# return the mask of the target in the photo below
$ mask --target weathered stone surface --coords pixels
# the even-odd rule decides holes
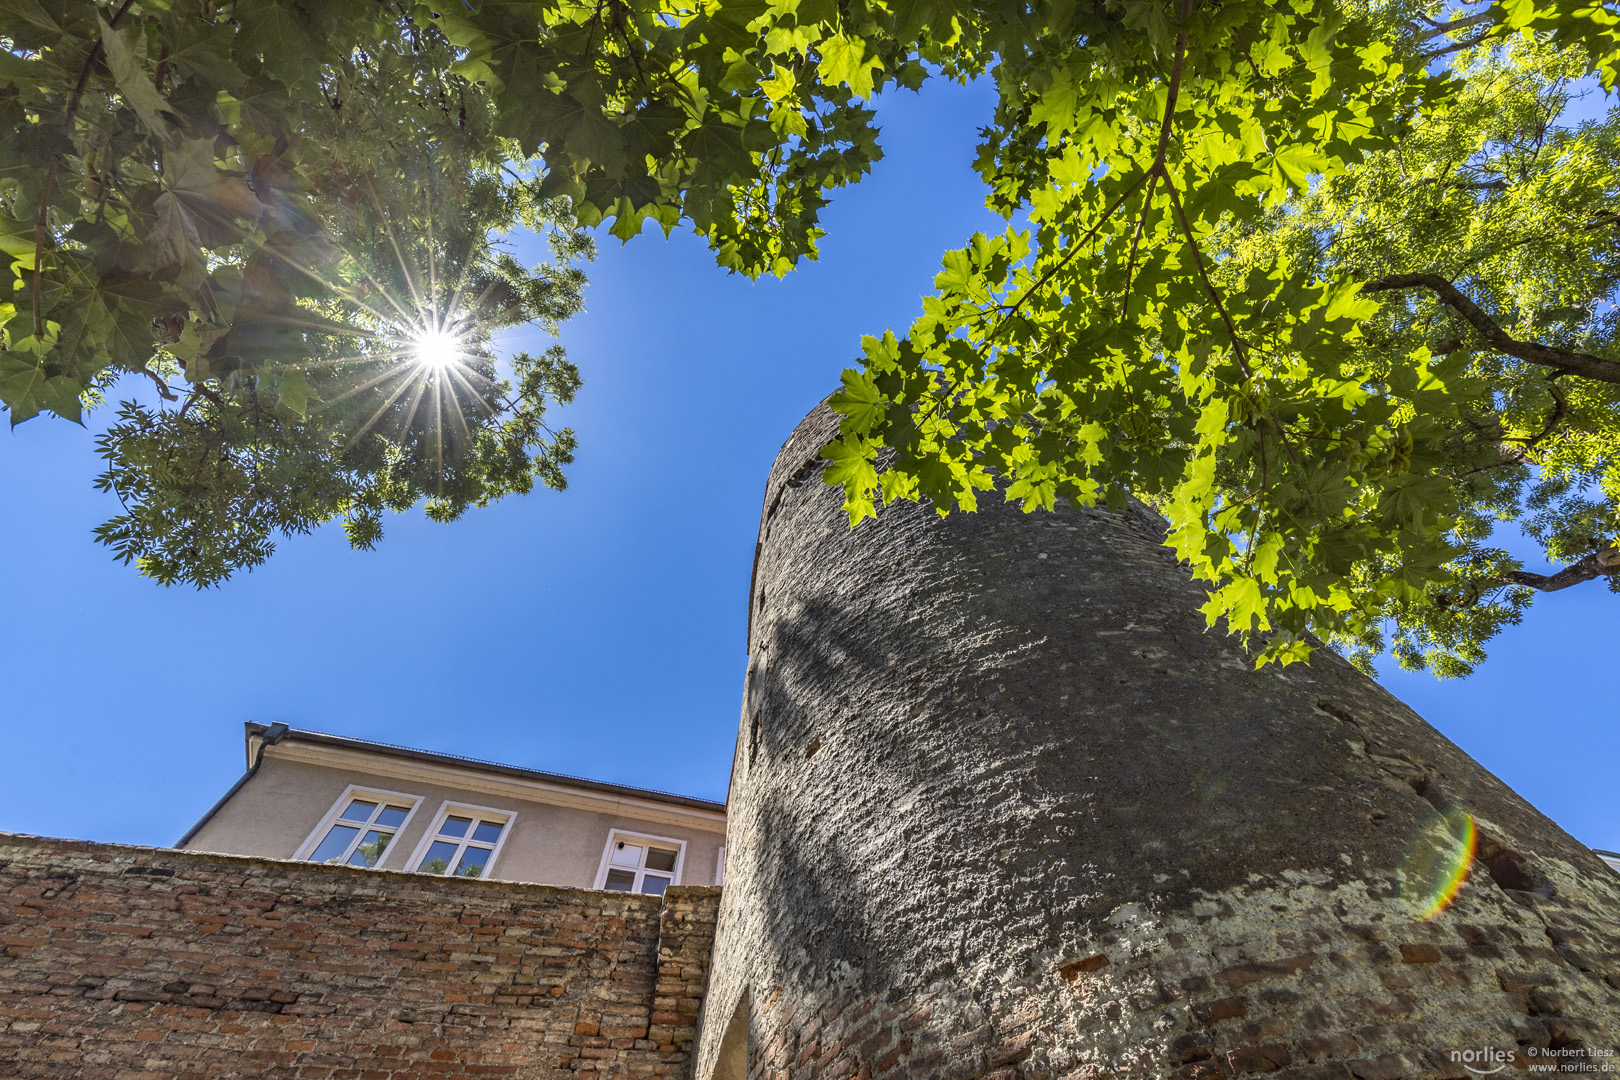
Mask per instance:
[[[511,883],[473,881],[0,834],[0,1077],[159,1080],[271,1076],[296,1080],[435,1080],[453,1077],[686,1077],[720,890],[672,887],[665,898]],[[667,1018],[655,1006],[670,1001]]]
[[[836,422],[822,406],[787,440],[767,486],[751,605],[750,664],[730,802],[727,874],[695,1077],[708,1080],[715,1062],[744,1060],[750,1077],[1231,1077],[1465,1076],[1449,1051],[1475,1046],[1611,1045],[1620,1026],[1620,878],[1381,688],[1324,650],[1307,666],[1258,670],[1229,637],[1203,627],[1202,590],[1172,563],[1149,513],[1076,510],[1027,516],[987,495],[978,514],[938,515],[904,503],[851,531],[816,459]],[[1417,841],[1456,807],[1479,824],[1478,861],[1454,903],[1428,922],[1410,868]],[[721,1055],[727,1030],[749,1029],[745,1056]]]

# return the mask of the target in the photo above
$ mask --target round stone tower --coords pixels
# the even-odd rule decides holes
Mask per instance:
[[[822,405],[788,439],[769,477],[750,604],[750,668],[732,780],[725,888],[693,1079],[1164,1077],[1210,1080],[1252,1073],[1325,1080],[1463,1077],[1557,1062],[1619,1067],[1620,1011],[1620,877],[1388,693],[1325,649],[1307,665],[1262,669],[1196,611],[1205,596],[1167,553],[1151,513],[1075,509],[1028,515],[988,497],[978,513],[939,517],[929,508],[901,503],[851,531],[818,456],[837,419]]]

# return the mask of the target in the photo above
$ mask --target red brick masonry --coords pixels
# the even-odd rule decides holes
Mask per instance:
[[[532,885],[454,880],[268,860],[0,834],[0,1077],[141,1080],[266,1076],[303,1080],[481,1077],[588,1078],[656,1076],[684,1080],[712,943],[718,888],[674,888],[663,898]]]

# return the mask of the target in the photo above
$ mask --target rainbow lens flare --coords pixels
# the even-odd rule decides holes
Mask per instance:
[[[1461,810],[1453,809],[1434,816],[1420,829],[1403,859],[1399,872],[1401,897],[1422,920],[1431,920],[1444,912],[1456,898],[1473,867],[1478,843],[1477,828],[1472,818]]]

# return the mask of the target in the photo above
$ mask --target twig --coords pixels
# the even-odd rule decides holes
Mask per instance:
[[[1185,58],[1187,35],[1184,30],[1179,35],[1167,92],[1167,99],[1154,161],[1104,213],[1095,226],[1084,236],[1075,241],[1069,253],[1045,273],[1011,306],[986,339],[986,346],[992,343],[1006,324],[1033,295],[1044,286],[1079,253],[1087,241],[1093,238],[1142,183],[1158,174],[1165,175],[1163,165],[1167,151]],[[1185,20],[1190,14],[1195,0],[1184,0],[1181,15]],[[1144,216],[1151,201],[1151,185],[1147,202],[1144,207]],[[1128,271],[1126,300],[1128,304],[1129,276]],[[1133,239],[1132,256],[1134,261],[1135,243]]]
[[[164,380],[155,372],[155,371],[142,367],[140,372],[150,377],[156,385],[159,393],[166,401],[177,401],[178,397]]]
[[[1076,240],[1070,252],[1044,274],[1012,305],[998,308],[1006,312],[986,339],[986,346],[992,343],[1001,330],[1028,300],[1049,282],[1051,278],[1079,253],[1085,243],[1096,235],[1118,209],[1151,174],[1143,172],[1105,212],[1097,224],[1083,236]]]
[[[1262,81],[1263,78],[1251,56],[1247,43],[1240,34],[1234,33],[1234,39],[1238,45],[1245,60],[1248,64],[1254,77],[1257,82]]]
[[[55,174],[60,160],[59,156],[53,156],[45,180],[40,208],[35,227],[36,243],[34,263],[35,274],[32,292],[32,310],[35,340],[43,338],[44,330],[41,312],[41,283],[43,272],[43,258],[45,238],[47,233],[49,202],[52,192]]]
[[[1466,40],[1452,44],[1447,47],[1420,53],[1418,58],[1426,64],[1435,59],[1482,43],[1495,33],[1496,28],[1492,27]]]
[[[1215,305],[1232,342],[1240,368],[1246,379],[1253,380],[1253,374],[1247,362],[1239,335],[1221,298],[1207,274],[1202,255],[1182,206],[1176,187],[1166,171],[1164,176],[1165,184],[1178,220],[1193,255],[1195,268],[1207,294]]]
[[[1127,266],[1124,290],[1119,317],[1122,323],[1127,315],[1138,245],[1145,226],[1145,222],[1150,210],[1158,175],[1157,169],[1150,174],[1150,180],[1144,198],[1144,203],[1132,240]]]
[[[1239,367],[1248,382],[1254,383],[1254,374],[1246,359],[1240,338],[1219,293],[1208,276],[1201,251],[1193,234],[1178,195],[1177,189],[1166,171],[1164,181],[1183,231],[1194,258],[1194,263],[1203,286],[1216,308],[1230,337]],[[1298,468],[1299,461],[1286,431],[1276,419],[1268,413],[1267,418],[1279,435],[1280,440],[1291,461]]]
[[[1556,380],[1567,372],[1561,371],[1553,371],[1546,377],[1547,387],[1554,400],[1554,408],[1539,434],[1527,439],[1508,437],[1501,441],[1522,443],[1527,450],[1536,446],[1549,435],[1564,416],[1567,408],[1567,397],[1558,386]]]

